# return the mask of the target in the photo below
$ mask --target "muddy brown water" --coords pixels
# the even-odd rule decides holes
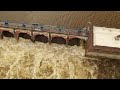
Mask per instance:
[[[38,42],[33,43],[28,39],[24,39],[20,37],[18,42],[15,38],[12,38],[4,37],[4,39],[0,39],[0,78],[19,78],[23,79],[24,78],[32,78],[32,79],[36,78],[41,78],[45,79],[47,78],[68,79],[72,78],[73,79],[77,79],[79,78],[86,79],[93,78],[91,79],[102,78],[116,78],[116,79],[120,78],[120,61],[118,60],[103,59],[91,57],[84,57],[85,51],[82,46],[70,46],[66,47],[65,45],[53,44],[49,45],[48,43],[44,43]],[[75,28],[88,25],[88,21],[91,21],[93,25],[112,27],[120,28],[120,21],[119,23],[120,17],[120,12],[111,11],[107,12],[92,12],[94,11],[88,12],[80,12],[76,11],[72,12],[67,11],[67,12],[58,12],[46,11],[48,12],[41,11],[43,12],[32,11],[22,12],[24,11],[18,12],[7,12],[1,11],[0,14],[0,20],[8,20],[12,22],[17,22],[22,23],[20,22],[31,23],[39,23],[51,25],[60,25],[64,26],[68,28]]]
[[[94,25],[101,26],[109,27],[113,27],[120,28],[120,12],[116,11],[0,11],[0,20],[7,20],[12,22],[27,23],[39,23],[43,24],[54,25],[63,26],[67,28],[77,28],[82,26],[83,27],[88,25],[88,22],[90,22]]]

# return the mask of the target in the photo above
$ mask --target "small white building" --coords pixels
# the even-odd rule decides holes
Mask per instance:
[[[120,59],[120,29],[110,28],[103,27],[99,27],[93,26],[93,28],[94,29],[90,30],[90,33],[87,41],[86,50],[86,55],[93,56],[99,56],[106,57],[114,59]]]

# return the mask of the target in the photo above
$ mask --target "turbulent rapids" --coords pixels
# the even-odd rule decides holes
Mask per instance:
[[[119,75],[120,68],[119,63],[120,65],[120,62],[116,61],[112,61],[105,59],[104,61],[97,58],[84,57],[84,52],[85,52],[83,48],[78,46],[70,46],[66,47],[65,45],[53,44],[49,45],[48,43],[44,44],[46,43],[39,42],[31,43],[31,41],[26,39],[20,38],[18,43],[15,38],[11,38],[5,37],[4,40],[0,40],[0,78],[19,79],[40,79],[38,78],[47,79],[79,79],[98,78],[120,78],[120,73]],[[103,64],[104,62],[104,66]]]
[[[64,45],[53,44],[51,45],[38,42],[33,43],[32,44],[30,40],[25,40],[27,39],[20,38],[19,42],[17,42],[15,38],[6,38],[5,36],[4,40],[0,40],[0,78],[95,78],[97,77],[93,75],[94,71],[97,69],[96,65],[90,66],[84,66],[84,59],[83,61],[81,57],[84,56],[84,49],[82,49],[82,47],[75,46],[71,47],[67,47]],[[17,53],[17,57],[16,55]]]

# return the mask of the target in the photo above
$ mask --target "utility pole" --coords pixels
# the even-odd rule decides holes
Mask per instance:
[[[92,23],[90,22],[88,22],[88,31],[89,33],[92,25]]]

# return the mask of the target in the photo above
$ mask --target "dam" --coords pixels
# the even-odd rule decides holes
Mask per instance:
[[[9,21],[5,27],[5,22],[4,21],[1,27],[3,30],[0,41],[0,78],[3,79],[119,79],[120,77],[120,61],[119,56],[117,61],[115,58],[120,55],[119,52],[120,40],[119,36],[120,22],[119,23],[120,17],[120,12],[114,11],[1,11],[0,14],[0,22],[5,20]],[[38,31],[40,33],[45,32],[43,31],[41,26],[53,28],[57,26],[56,31],[60,33],[59,31],[63,32],[64,29],[65,32],[65,28],[74,31],[68,31],[78,33],[81,31],[83,32],[82,28],[78,29],[77,28],[82,26],[83,27],[88,25],[89,20],[92,24],[91,28],[86,41],[84,40],[86,44],[85,48],[80,47],[82,46],[77,46],[77,44],[73,46],[65,44],[56,44],[56,39],[50,43],[48,42],[48,38],[43,39],[45,35],[37,34]],[[33,32],[34,33],[36,37],[32,39],[31,38],[29,31],[28,34],[23,32],[32,30],[32,28],[28,29],[30,27],[27,27],[26,23],[30,23],[32,27],[32,23],[40,23],[40,24],[41,30],[40,28],[36,28]],[[21,30],[21,35],[19,32],[18,38],[14,38],[18,35],[14,36],[17,30]],[[103,58],[109,55],[115,59],[111,59]],[[80,43],[78,38],[77,40],[81,45],[81,40]],[[11,34],[8,30],[12,30]],[[11,23],[10,22],[15,22],[10,25]],[[34,27],[37,24],[33,24]],[[63,29],[62,30],[57,29],[59,28]],[[50,29],[52,33],[52,31],[54,29]],[[58,41],[61,41],[60,37]],[[72,42],[76,40],[72,39]],[[62,27],[59,26],[63,26],[65,27],[64,28]],[[24,39],[25,37],[29,39]],[[102,58],[97,58],[99,57],[103,57]],[[62,35],[64,34],[60,34],[58,35]],[[117,28],[119,29],[114,29]],[[43,37],[42,39],[40,38]],[[92,57],[95,56],[97,57]],[[26,28],[25,27],[26,24]]]
[[[35,41],[39,41],[40,42],[52,44],[53,43],[61,44],[65,44],[67,46],[74,46],[74,45],[78,46],[82,46],[85,50],[85,56],[93,56],[109,58],[114,59],[120,59],[120,49],[119,44],[120,46],[119,39],[119,34],[120,30],[119,29],[111,28],[102,27],[92,26],[80,28],[75,30],[69,29],[65,29],[64,27],[56,26],[47,25],[37,24],[24,24],[14,23],[4,22],[0,22],[0,38],[3,39],[5,35],[5,37],[12,37],[16,38],[17,41],[19,41],[19,37],[21,37],[25,39],[29,39],[34,43]],[[102,37],[103,36],[105,37]]]
[[[53,43],[62,44],[73,46],[75,45],[79,46],[84,43],[85,43],[88,37],[88,31],[86,27],[76,30],[65,29],[62,27],[48,25],[32,24],[33,25],[27,24],[22,24],[12,23],[4,22],[0,22],[0,36],[2,40],[5,37],[3,36],[10,37],[15,37],[18,41],[20,36],[21,37],[25,39],[29,39],[33,42],[38,41],[46,43],[48,42],[49,44]]]

